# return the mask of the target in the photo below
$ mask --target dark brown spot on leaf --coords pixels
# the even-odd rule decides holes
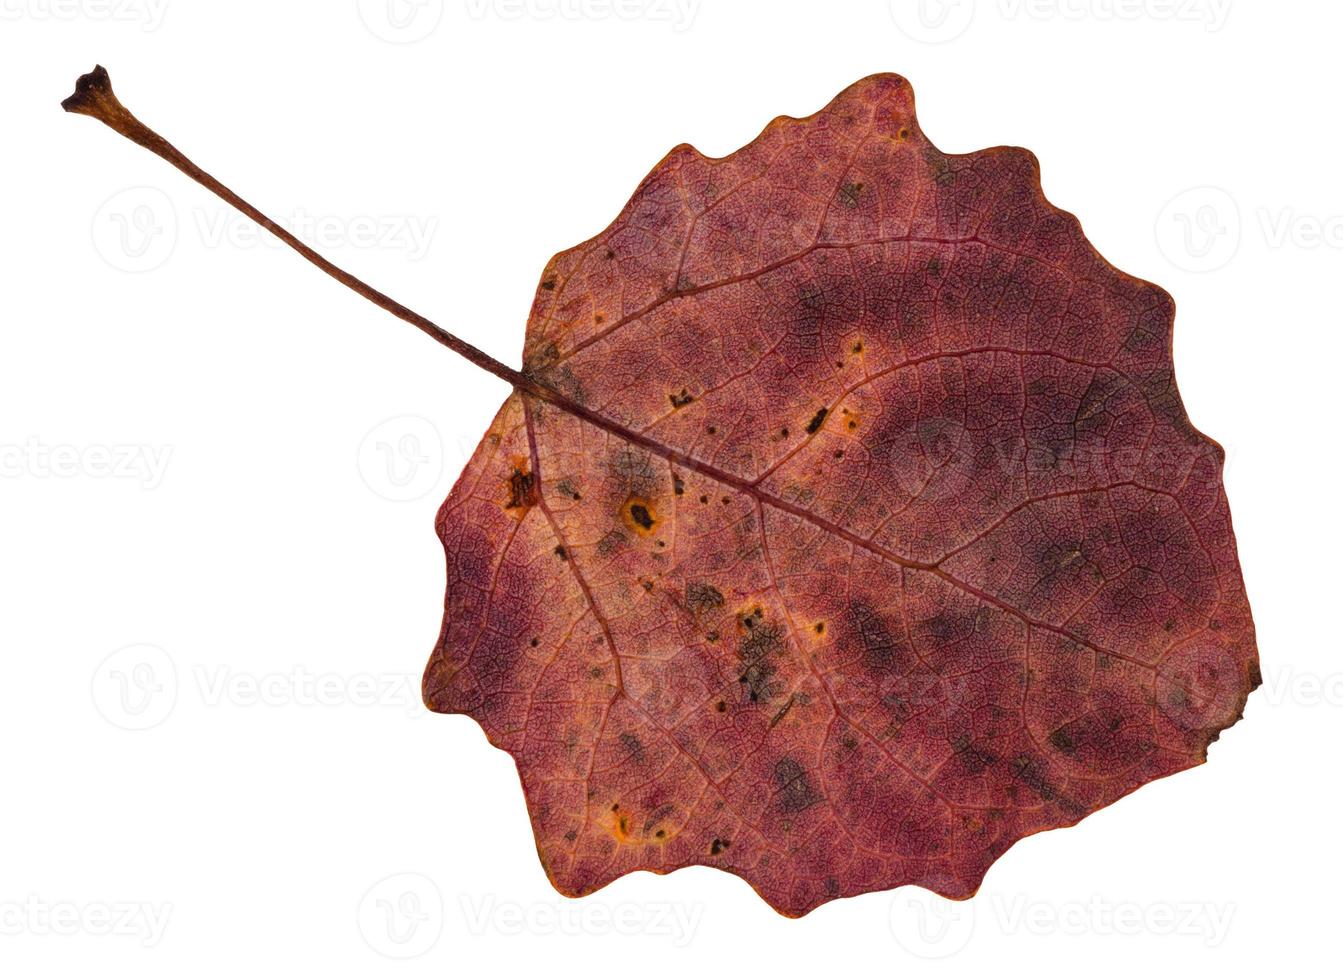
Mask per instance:
[[[509,509],[520,509],[525,511],[535,505],[537,501],[536,491],[532,475],[519,468],[514,468],[509,479],[509,497],[505,506]]]

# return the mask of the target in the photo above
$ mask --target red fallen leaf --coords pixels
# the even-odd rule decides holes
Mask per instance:
[[[808,120],[777,119],[748,147],[717,161],[682,145],[656,166],[610,229],[549,263],[534,303],[519,375],[279,235],[340,280],[516,385],[437,518],[449,565],[445,625],[424,677],[431,709],[470,714],[517,761],[545,870],[562,893],[581,896],[630,871],[709,865],[741,875],[778,911],[797,916],[832,898],[914,883],[955,899],[973,895],[989,865],[1022,836],[1073,823],[1149,781],[1198,764],[1258,683],[1256,648],[1221,480],[1222,449],[1190,425],[1172,378],[1170,296],[1109,266],[1086,241],[1075,219],[1044,201],[1033,155],[1016,147],[945,155],[922,135],[905,80],[885,74],[861,80]],[[104,74],[72,100],[258,216],[119,107]]]

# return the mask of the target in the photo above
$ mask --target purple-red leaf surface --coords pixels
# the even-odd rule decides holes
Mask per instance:
[[[525,392],[509,396],[437,518],[448,566],[445,625],[424,679],[432,709],[469,714],[518,765],[543,866],[559,891],[582,896],[628,872],[708,865],[742,876],[778,911],[797,916],[833,898],[913,883],[954,898],[973,894],[989,866],[1022,836],[1071,824],[1149,781],[1204,762],[1208,744],[1237,719],[1258,677],[1255,643],[1221,477],[1223,452],[1189,423],[1172,375],[1170,296],[1111,267],[1084,238],[1076,219],[1043,199],[1035,157],[1016,147],[949,156],[923,136],[905,80],[885,74],[859,81],[810,119],[779,118],[744,149],[716,161],[682,145],[660,162],[606,232],[554,258],[543,274],[526,331],[525,371],[592,414],[587,420]]]

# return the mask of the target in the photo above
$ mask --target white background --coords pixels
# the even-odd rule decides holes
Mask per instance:
[[[1338,954],[1339,806],[1338,526],[1339,270],[1343,259],[1337,5],[1236,0],[991,0],[919,3],[534,0],[271,2],[264,0],[0,0],[0,75],[4,112],[0,303],[0,601],[3,611],[0,969],[8,976],[506,976],[661,977],[707,975],[981,976],[1003,972],[1124,978],[1143,968],[1227,976],[1294,973]],[[440,624],[444,563],[431,518],[506,388],[267,242],[167,165],[58,103],[97,61],[134,112],[263,209],[294,223],[355,273],[513,364],[536,281],[548,256],[604,228],[651,165],[681,140],[717,156],[748,142],[776,114],[808,115],[861,75],[892,69],[912,80],[924,131],[946,151],[1021,143],[1039,154],[1047,196],[1075,214],[1106,258],[1175,294],[1177,377],[1194,423],[1228,448],[1226,477],[1267,680],[1203,767],[1146,787],[1081,824],[1019,843],[991,871],[977,899],[952,905],[912,888],[835,902],[796,922],[777,916],[740,880],[706,869],[629,876],[580,903],[558,897],[541,873],[513,765],[467,718],[426,715],[417,680]]]

